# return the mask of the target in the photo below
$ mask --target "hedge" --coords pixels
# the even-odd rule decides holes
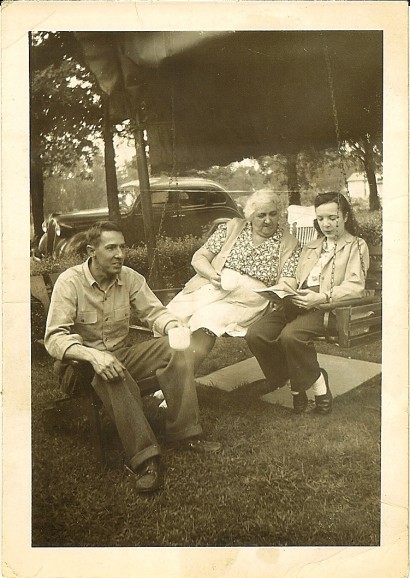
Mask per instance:
[[[179,239],[164,238],[158,241],[155,257],[158,261],[164,288],[179,287],[187,282],[194,272],[190,264],[193,253],[203,244],[205,238],[197,238],[190,235]],[[382,243],[382,220],[380,211],[364,211],[360,210],[354,212],[358,230],[358,235],[371,245],[377,245]],[[49,257],[39,261],[32,259],[30,272],[31,276],[58,272],[80,263],[85,259],[82,255],[73,254],[56,259]],[[150,275],[148,270],[147,251],[145,246],[127,248],[125,264],[141,273],[149,280]]]
[[[162,288],[182,287],[193,275],[194,271],[190,264],[193,253],[203,244],[203,240],[190,236],[184,238],[178,239],[165,238],[158,241],[155,253],[155,257],[158,261],[159,268],[162,278]],[[145,247],[134,247],[127,250],[125,265],[126,265],[138,271],[146,277],[148,282],[150,281],[150,272],[148,271],[147,254]]]
[[[193,253],[202,245],[204,239],[200,239],[190,236],[176,240],[168,238],[161,239],[157,245],[155,256],[158,261],[160,270],[163,277],[164,287],[178,287],[184,284],[192,276],[194,272],[190,264]],[[70,255],[58,258],[47,257],[39,261],[32,259],[30,270],[30,275],[41,275],[59,272],[84,261],[84,256],[77,254]],[[124,264],[136,270],[149,279],[149,273],[146,247],[143,246],[139,247],[132,247],[127,249]]]
[[[381,211],[362,211],[354,213],[357,224],[357,234],[362,238],[370,245],[381,245],[383,237],[382,224],[382,216]]]

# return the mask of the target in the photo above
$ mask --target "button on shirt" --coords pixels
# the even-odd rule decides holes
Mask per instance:
[[[63,359],[66,350],[75,343],[101,350],[114,351],[123,346],[129,331],[129,323],[131,307],[136,311],[139,319],[144,322],[158,335],[163,335],[166,324],[176,319],[161,303],[148,286],[144,277],[132,269],[123,266],[121,272],[106,291],[102,290],[92,275],[87,260],[84,264],[72,267],[60,275],[56,283],[52,294],[45,337],[45,346],[50,355],[57,359]]]
[[[309,287],[315,286],[319,286],[322,274],[323,269],[328,262],[333,258],[334,252],[334,242],[330,248],[327,243],[323,242],[320,256],[317,262],[312,269],[306,281],[306,286]]]

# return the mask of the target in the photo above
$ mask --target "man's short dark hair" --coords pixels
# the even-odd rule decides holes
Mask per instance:
[[[115,231],[116,232],[123,233],[119,225],[111,221],[104,221],[102,222],[98,222],[93,225],[87,232],[87,244],[94,246],[98,245],[100,241],[102,233],[105,232]]]

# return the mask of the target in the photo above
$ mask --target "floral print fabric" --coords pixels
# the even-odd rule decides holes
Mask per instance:
[[[252,227],[251,223],[247,223],[241,233],[240,233],[227,258],[224,266],[257,279],[269,286],[277,283],[279,274],[283,277],[295,277],[296,269],[298,263],[301,247],[298,245],[285,263],[282,272],[278,272],[279,262],[279,254],[282,237],[282,231],[278,231],[271,237],[258,246],[254,247],[252,236]],[[226,239],[227,233],[227,225],[223,222],[205,243],[204,247],[215,254],[219,253]]]

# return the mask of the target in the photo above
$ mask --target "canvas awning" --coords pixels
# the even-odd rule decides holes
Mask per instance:
[[[110,95],[113,118],[117,121],[130,117],[140,104],[144,110],[144,126],[149,134],[151,170],[154,174],[162,170],[170,172],[176,163],[179,172],[189,168],[206,168],[214,164],[223,165],[242,158],[281,153],[294,153],[308,147],[327,148],[337,144],[330,86],[333,85],[334,106],[337,114],[341,137],[358,138],[366,133],[382,134],[382,33],[377,31],[240,31],[235,32],[83,32],[76,35],[82,45],[87,64],[94,73],[102,89]]]

